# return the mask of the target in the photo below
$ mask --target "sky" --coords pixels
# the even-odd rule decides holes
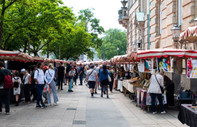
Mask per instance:
[[[93,8],[95,9],[94,12],[96,18],[99,19],[100,19],[100,25],[104,27],[105,31],[111,28],[117,28],[123,30],[125,29],[118,23],[118,11],[121,7],[122,5],[120,1],[122,0],[63,0],[64,4],[69,7],[72,8],[73,12],[77,15],[79,11],[80,10],[88,8]]]

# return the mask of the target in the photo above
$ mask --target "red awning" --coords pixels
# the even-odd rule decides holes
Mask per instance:
[[[157,50],[151,50],[141,51],[137,53],[138,55],[137,54],[137,59],[144,59],[158,57],[156,58],[165,57],[171,56],[173,57],[177,56],[180,57],[184,57],[189,58],[187,57],[193,58],[197,58],[197,51],[192,50],[176,49],[159,49]]]
[[[179,42],[180,40],[180,42],[184,41],[188,41],[193,43],[193,42],[197,41],[197,26],[193,26],[195,27],[190,27],[186,30],[180,34]]]

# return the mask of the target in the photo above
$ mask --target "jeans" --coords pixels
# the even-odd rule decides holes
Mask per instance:
[[[43,106],[45,106],[44,102],[43,104],[43,99],[42,98],[43,92],[44,84],[36,84],[37,96],[37,106],[39,106],[41,102],[42,107]]]
[[[72,90],[73,80],[72,78],[70,81],[69,89],[67,90]]]
[[[56,86],[54,81],[52,81],[49,85],[49,86],[52,91],[53,95],[54,103],[57,103],[58,102],[58,98],[57,93]],[[51,104],[51,97],[50,93],[47,93],[47,98],[48,104]]]
[[[36,84],[32,83],[34,84],[31,84],[31,97],[33,94],[33,100],[32,98],[33,101],[37,99],[37,93],[36,88]]]
[[[0,89],[0,112],[2,112],[2,105],[4,101],[5,105],[5,112],[10,112],[10,105],[9,107],[10,103],[10,90],[8,89]]]
[[[63,87],[64,77],[58,77],[58,89],[62,88],[61,89],[62,91]]]
[[[160,94],[150,93],[151,97],[151,101],[152,111],[155,112],[156,112],[156,105],[155,107],[156,101],[156,96],[158,100],[159,100],[160,110],[162,113],[164,110],[163,102],[162,98],[162,94]]]
[[[83,85],[83,75],[80,75],[80,85]]]
[[[31,85],[29,84],[25,84],[24,87],[24,92],[25,98],[25,102],[30,102],[31,101],[30,97],[30,93]]]

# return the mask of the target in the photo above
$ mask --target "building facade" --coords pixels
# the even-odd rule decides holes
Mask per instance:
[[[197,16],[197,0],[131,0],[125,1],[127,0],[121,0],[123,6],[119,12],[119,22],[127,31],[127,52],[128,54],[135,51],[144,50],[149,50],[169,48],[170,49],[178,48],[177,43],[173,41],[172,33],[171,29],[176,25],[181,29],[181,32],[185,30],[189,27],[194,26],[194,20]],[[172,80],[175,77],[180,78],[180,82],[176,84],[192,84],[192,79],[186,79],[186,76],[183,74],[177,76],[176,73],[168,73],[169,76]],[[187,49],[194,49],[195,45],[191,44],[183,48]],[[190,85],[186,85],[182,87],[188,89],[194,88]]]

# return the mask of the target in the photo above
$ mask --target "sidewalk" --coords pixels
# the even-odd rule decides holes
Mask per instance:
[[[164,115],[159,114],[155,115],[146,112],[135,106],[135,104],[129,98],[118,92],[110,94],[110,99],[107,99],[105,95],[102,99],[99,94],[92,98],[90,96],[88,88],[85,86],[74,86],[74,93],[68,93],[67,90],[67,85],[63,91],[58,91],[59,100],[58,106],[51,106],[46,109],[36,109],[34,104],[25,105],[27,104],[21,104],[19,107],[11,106],[11,114],[7,116],[3,114],[0,114],[0,127],[165,127],[186,127],[180,123],[176,117],[178,112],[172,111]]]

